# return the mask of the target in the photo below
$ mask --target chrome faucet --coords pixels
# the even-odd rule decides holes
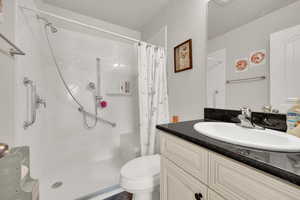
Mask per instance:
[[[255,128],[255,126],[252,122],[251,119],[252,113],[251,109],[247,107],[245,107],[241,108],[241,110],[242,114],[237,117],[241,120],[239,121],[241,121],[239,125],[242,127],[247,128]]]
[[[243,128],[256,129],[263,130],[266,128],[256,125],[256,124],[252,122],[252,113],[251,109],[247,107],[245,107],[241,108],[241,110],[242,114],[238,116],[238,117],[240,121],[239,125],[238,123],[237,125],[243,127]]]
[[[266,105],[262,107],[262,111],[265,113],[269,113],[278,114],[281,112],[279,110],[274,108],[270,105]]]

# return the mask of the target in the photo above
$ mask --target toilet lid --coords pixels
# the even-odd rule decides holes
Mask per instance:
[[[160,155],[154,155],[152,156],[144,156],[130,161],[122,167],[121,172],[121,176],[130,179],[145,179],[152,178],[160,174]]]

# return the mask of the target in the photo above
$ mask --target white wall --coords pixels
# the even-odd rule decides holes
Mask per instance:
[[[253,50],[267,49],[268,55],[269,55],[269,46],[270,34],[286,28],[300,24],[300,2],[298,2],[269,14],[250,23],[233,30],[223,35],[213,39],[208,42],[208,53],[213,52],[221,49],[226,48],[227,52],[227,57],[226,78],[228,80],[260,76],[264,75],[268,77],[268,80],[248,83],[227,85],[226,88],[226,108],[233,109],[238,109],[243,106],[249,106],[255,110],[261,110],[262,106],[270,104],[269,89],[269,56],[268,57],[266,65],[250,68],[248,71],[240,73],[236,73],[234,67],[235,59],[247,57]]]
[[[96,57],[102,58],[103,78],[102,94],[109,105],[107,109],[99,111],[101,117],[117,123],[117,127],[113,128],[106,124],[100,122],[94,130],[88,130],[84,128],[81,114],[77,111],[78,107],[67,93],[58,75],[47,45],[42,22],[37,21],[35,13],[19,10],[16,27],[16,42],[27,54],[16,61],[16,99],[15,103],[16,109],[16,120],[15,124],[17,145],[29,145],[31,149],[32,176],[40,179],[42,199],[54,199],[53,195],[58,195],[57,190],[51,190],[50,185],[57,180],[63,181],[66,186],[59,191],[66,195],[65,199],[71,199],[100,190],[102,182],[109,184],[118,184],[118,182],[110,183],[111,179],[100,180],[98,185],[92,185],[97,181],[96,177],[101,177],[97,169],[89,171],[96,164],[102,161],[115,158],[122,165],[123,161],[119,156],[120,151],[124,152],[139,147],[131,140],[126,139],[125,134],[131,134],[128,138],[138,139],[138,123],[137,70],[137,60],[134,45],[130,42],[124,42],[84,28],[52,20],[58,31],[55,35],[50,33],[50,38],[57,58],[66,81],[76,96],[89,112],[93,112],[93,98],[90,91],[85,88],[90,81],[96,82]],[[22,82],[25,76],[31,79],[36,83],[38,92],[47,102],[47,109],[42,108],[38,110],[36,123],[27,130],[23,130],[23,123],[26,118],[26,107],[25,103],[26,89]],[[66,176],[63,172],[75,168],[83,167],[81,171],[86,173],[91,179],[82,187],[75,191],[68,191]],[[110,96],[105,94],[108,86],[117,83],[121,80],[130,80],[134,90],[132,96]],[[139,37],[138,32],[119,27],[123,34]],[[32,8],[37,7],[32,0],[22,0],[18,2]],[[118,174],[112,174],[108,171],[101,171],[104,177],[118,177]],[[121,140],[128,142],[128,146],[121,144]],[[92,177],[92,173],[99,174]],[[91,23],[88,19],[85,23]],[[118,63],[122,67],[116,67]],[[128,141],[132,141],[130,146]],[[111,166],[112,169],[117,166]],[[73,174],[76,176],[81,174]]]
[[[164,47],[167,51],[167,33],[168,35],[167,30],[167,26],[162,27],[157,33],[156,33],[149,38],[145,39],[145,41],[151,44],[156,45],[162,47]]]
[[[5,53],[11,48],[8,45],[0,39],[0,92],[1,96],[0,101],[0,142],[7,143],[11,145],[13,144],[13,133],[14,129],[13,129],[14,107],[13,109],[14,103],[14,59]],[[14,38],[15,2],[14,0],[4,0],[4,19],[3,23],[0,23],[0,32],[14,42]]]
[[[181,120],[185,120],[198,119],[203,117],[203,109],[205,105],[205,99],[206,89],[205,85],[206,41],[206,20],[207,0],[171,0],[166,8],[161,11],[156,17],[143,28],[142,35],[143,39],[146,40],[153,38],[166,25],[168,29],[167,37],[168,57],[168,82],[169,96],[170,112],[171,116],[175,115],[179,115]],[[193,39],[193,62],[194,66],[193,70],[186,71],[174,74],[174,47],[190,38]]]

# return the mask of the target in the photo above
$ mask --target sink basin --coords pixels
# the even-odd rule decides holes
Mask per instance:
[[[233,144],[238,145],[245,147],[253,148],[263,150],[279,152],[300,152],[300,139],[294,136],[281,132],[267,129],[263,130],[249,129],[241,127],[235,124],[229,123],[206,122],[202,122],[194,125],[194,129],[200,133],[214,139]]]

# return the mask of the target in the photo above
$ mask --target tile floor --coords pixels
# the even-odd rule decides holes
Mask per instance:
[[[130,194],[126,192],[122,192],[122,193],[116,195],[108,198],[104,200],[132,200],[132,194]]]

